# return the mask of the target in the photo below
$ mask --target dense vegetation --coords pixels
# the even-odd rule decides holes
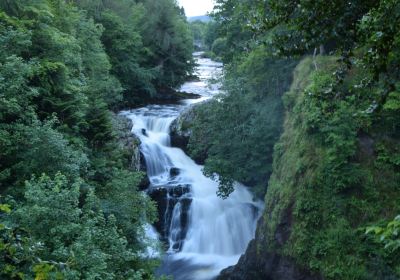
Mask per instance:
[[[206,22],[198,20],[190,22],[190,29],[193,35],[194,45],[196,51],[203,51],[202,56],[210,58],[217,61],[221,61],[221,56],[225,51],[225,40],[220,38],[219,37],[219,23],[213,20],[211,20]]]
[[[191,74],[192,37],[184,14],[173,0],[66,1],[62,0],[0,0],[0,187],[1,191],[0,260],[0,279],[152,279],[153,262],[145,258],[146,244],[144,237],[144,226],[156,218],[153,203],[136,189],[143,175],[130,167],[132,148],[119,143],[118,118],[111,112],[118,108],[137,105],[152,97],[170,92]]]
[[[206,175],[220,174],[220,196],[227,196],[232,190],[232,178],[258,187],[258,192],[266,192],[265,201],[266,209],[256,237],[257,252],[247,258],[261,258],[272,252],[293,261],[297,266],[325,279],[398,279],[400,275],[399,217],[400,209],[400,96],[399,92],[400,80],[400,2],[395,0],[367,1],[237,0],[219,0],[213,16],[219,25],[218,40],[224,43],[221,59],[227,64],[224,85],[226,91],[218,100],[203,106],[195,124],[190,146],[193,154],[206,154],[205,171]],[[248,279],[265,279],[263,272],[247,267]],[[301,60],[293,73],[293,63]],[[273,162],[270,152],[275,144]],[[285,110],[280,102],[282,97]]]
[[[262,197],[265,193],[265,183],[268,179],[272,171],[272,155],[273,147],[282,131],[283,111],[282,95],[289,87],[292,78],[286,73],[291,73],[295,64],[294,60],[286,59],[274,60],[270,58],[265,47],[260,46],[249,55],[239,59],[227,69],[225,76],[225,89],[229,94],[221,96],[201,107],[197,110],[196,121],[192,128],[193,132],[189,144],[192,156],[199,157],[206,155],[205,173],[212,177],[215,173],[219,175],[221,196],[226,196],[233,190],[232,185],[234,179],[256,188],[256,192]]]
[[[269,34],[261,34],[257,36],[251,36],[251,31],[246,26],[247,19],[241,9],[232,9],[228,12],[221,11],[213,16],[218,20],[209,23],[213,31],[205,34],[211,34],[207,38],[215,40],[209,44],[212,57],[219,57],[225,64],[225,70],[223,80],[224,93],[219,96],[214,100],[197,109],[196,122],[192,126],[193,133],[189,143],[190,154],[196,158],[206,157],[205,166],[205,174],[211,177],[215,174],[219,174],[220,188],[219,194],[224,198],[233,191],[233,181],[236,180],[253,187],[256,194],[261,197],[265,194],[267,182],[272,171],[272,158],[273,148],[281,133],[284,114],[282,98],[283,93],[289,89],[292,79],[292,73],[297,61],[297,58],[273,57],[273,48],[258,41],[266,38]],[[224,22],[219,19],[227,20],[229,15],[230,22]]]
[[[268,263],[271,253],[287,260],[287,267],[273,267],[282,273],[292,264],[316,279],[400,279],[400,55],[400,2],[396,0],[365,1],[255,0],[217,0],[212,21],[187,23],[184,13],[173,0],[0,0],[0,252],[0,279],[154,279],[152,271],[157,262],[146,257],[145,225],[156,220],[154,204],[136,189],[144,175],[131,167],[132,147],[121,144],[120,119],[112,112],[121,108],[137,106],[155,99],[166,97],[190,75],[194,65],[191,57],[193,35],[198,49],[206,50],[208,55],[225,63],[222,94],[197,109],[189,145],[193,157],[205,157],[205,174],[213,178],[217,173],[220,185],[219,195],[225,198],[233,191],[232,183],[236,180],[249,185],[260,197],[265,196],[265,211],[257,231],[256,250],[247,259]],[[245,267],[248,279],[265,279],[263,271]]]

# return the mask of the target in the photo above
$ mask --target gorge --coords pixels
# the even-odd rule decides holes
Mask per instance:
[[[320,280],[400,280],[400,0],[318,0],[213,0],[214,8],[206,21],[190,20],[179,0],[0,0],[0,279],[23,280]],[[188,0],[197,10],[200,1]]]
[[[151,184],[145,192],[158,204],[159,221],[155,225],[161,240],[169,245],[161,267],[158,271],[159,274],[173,275],[176,280],[204,280],[214,278],[224,268],[236,263],[239,257],[245,250],[249,241],[254,237],[256,222],[262,208],[262,204],[255,201],[251,193],[242,185],[236,182],[235,191],[226,201],[216,196],[218,183],[204,176],[202,172],[202,166],[198,165],[184,153],[181,149],[172,147],[169,134],[171,124],[179,115],[183,111],[195,103],[204,101],[219,93],[217,85],[208,85],[208,80],[220,72],[221,64],[200,57],[200,53],[196,53],[199,81],[188,82],[182,86],[182,91],[199,94],[201,99],[182,100],[182,104],[170,105],[149,105],[145,107],[120,113],[133,121],[133,132],[141,141],[140,149],[146,164],[146,170]]]

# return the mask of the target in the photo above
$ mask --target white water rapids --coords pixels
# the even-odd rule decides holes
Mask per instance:
[[[158,272],[160,274],[173,275],[174,279],[191,280],[214,279],[222,269],[235,264],[240,256],[245,250],[249,241],[253,239],[260,208],[260,203],[254,202],[252,195],[243,185],[236,184],[235,191],[228,199],[224,200],[216,196],[218,183],[204,176],[202,172],[202,166],[198,165],[180,149],[171,147],[170,143],[169,128],[174,119],[178,117],[182,110],[194,103],[210,98],[218,92],[218,85],[208,86],[207,80],[221,71],[221,64],[197,57],[198,66],[197,71],[200,81],[186,83],[180,90],[198,94],[203,97],[197,100],[186,100],[176,105],[151,105],[143,108],[121,112],[133,121],[133,131],[141,140],[141,151],[145,159],[147,171],[151,184],[150,189],[164,188],[169,189],[176,189],[178,185],[183,190],[178,197],[172,198],[171,192],[166,195],[175,201],[168,222],[168,237],[169,249],[164,257],[162,265]],[[182,214],[187,216],[187,222],[184,222]],[[171,175],[172,170],[178,170],[177,174]]]

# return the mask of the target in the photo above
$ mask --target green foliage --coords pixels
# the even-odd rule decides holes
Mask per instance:
[[[54,265],[37,258],[37,254],[43,247],[40,242],[35,242],[29,234],[23,229],[13,224],[7,223],[13,213],[9,204],[0,204],[0,215],[5,224],[1,223],[0,228],[0,276],[7,277],[7,279],[33,279],[34,276],[37,279],[63,279],[61,274]]]
[[[205,33],[204,36],[204,42],[208,49],[211,49],[213,42],[218,38],[219,34],[220,24],[217,22],[212,20],[210,21],[209,21],[206,27]]]
[[[111,10],[105,10],[101,15],[98,21],[105,29],[102,35],[101,39],[113,66],[112,73],[119,78],[124,88],[124,101],[132,107],[140,96],[134,96],[143,93],[152,95],[156,94],[153,82],[155,72],[151,69],[146,69],[141,66],[145,60],[141,56],[146,53],[141,50],[143,47],[142,39],[138,31],[127,25],[123,21],[121,17]]]
[[[111,120],[111,113],[107,109],[106,104],[100,101],[96,100],[91,100],[89,109],[87,113],[88,127],[84,134],[87,139],[93,148],[96,149],[102,147],[107,143],[114,139],[113,130]]]
[[[224,197],[231,193],[233,180],[237,180],[250,186],[256,187],[258,195],[263,196],[265,192],[266,183],[272,171],[272,153],[273,147],[281,132],[283,117],[283,108],[281,96],[291,83],[291,72],[294,66],[294,62],[290,60],[272,60],[264,47],[259,47],[241,60],[235,65],[228,69],[224,83],[227,94],[223,94],[212,101],[207,103],[196,111],[196,120],[193,126],[193,133],[189,145],[192,154],[196,157],[207,155],[205,166],[205,173],[212,177],[214,173],[218,173],[220,185],[219,194]]]
[[[92,19],[79,21],[77,25],[78,41],[81,49],[82,57],[82,70],[85,74],[84,87],[86,95],[93,99],[101,96],[104,101],[108,106],[108,108],[114,109],[121,104],[123,96],[122,95],[122,88],[119,80],[123,80],[117,75],[115,76],[109,75],[113,65],[109,59],[102,41],[102,35],[106,32],[103,27],[96,23]]]
[[[400,216],[396,216],[394,220],[389,222],[385,227],[381,227],[377,226],[368,227],[366,231],[366,234],[373,234],[377,237],[378,241],[379,242],[384,244],[384,248],[388,250],[392,253],[397,252],[400,248]]]
[[[392,253],[380,246],[373,237],[364,234],[366,227],[378,234],[385,234],[384,243],[396,244],[396,221],[388,227],[382,223],[399,213],[399,115],[399,40],[400,8],[399,1],[346,1],[261,0],[252,1],[223,0],[216,1],[217,7],[213,15],[219,26],[219,37],[226,38],[226,49],[221,55],[224,61],[230,63],[229,68],[240,69],[240,63],[236,63],[237,58],[253,52],[263,43],[272,60],[278,61],[284,57],[296,57],[314,54],[303,59],[294,72],[294,80],[290,89],[283,98],[287,111],[283,133],[274,150],[273,168],[266,195],[266,208],[257,243],[261,251],[267,251],[290,257],[298,265],[327,279],[397,279],[400,275],[398,252]],[[240,81],[240,75],[233,76],[237,81],[236,90],[247,96],[246,84],[257,85],[262,70],[254,66],[255,70],[245,81]],[[225,162],[213,159],[211,153],[206,155],[225,173],[238,156]],[[255,107],[259,99],[255,99],[243,109],[238,105],[237,116],[249,107]],[[243,147],[240,152],[247,154],[258,147],[254,144],[250,147]],[[214,106],[223,108],[225,96]],[[215,123],[219,121],[208,117],[208,122]],[[233,90],[226,86],[228,97]],[[264,123],[264,133],[270,128]],[[223,139],[234,139],[230,134]],[[210,146],[199,146],[204,150]]]
[[[295,258],[299,264],[321,274],[328,279],[371,279],[397,277],[398,263],[395,256],[387,254],[372,242],[364,237],[362,228],[385,217],[389,213],[399,212],[398,204],[399,192],[397,167],[389,162],[379,164],[379,159],[374,157],[369,144],[371,140],[378,142],[389,136],[390,132],[380,133],[381,123],[370,123],[376,117],[358,108],[368,108],[369,96],[365,96],[362,89],[358,100],[347,93],[348,85],[364,73],[356,71],[342,83],[337,84],[332,72],[337,66],[333,57],[320,57],[315,61],[319,66],[320,71],[315,71],[313,58],[308,58],[301,62],[295,72],[295,80],[285,99],[288,106],[289,114],[286,121],[284,133],[275,149],[274,170],[270,180],[266,197],[266,213],[270,213],[266,227],[264,240],[267,250],[274,249],[283,254]],[[289,238],[284,244],[278,245],[274,235],[279,230],[279,224],[288,215],[292,215]],[[368,130],[374,137],[357,132]],[[392,150],[392,143],[381,144]]]
[[[139,243],[140,238],[137,238],[144,235],[143,226],[146,222],[151,223],[155,221],[156,205],[147,197],[143,195],[140,195],[135,186],[137,186],[141,181],[143,175],[122,170],[121,171],[117,171],[112,180],[107,184],[103,190],[99,188],[98,195],[102,198],[101,201],[102,207],[107,215],[113,215],[117,218],[116,223],[131,244],[137,246],[142,249],[143,244]]]
[[[168,0],[158,1],[150,0],[140,1],[128,0],[106,1],[76,1],[77,5],[88,12],[93,19],[105,29],[100,37],[111,63],[111,73],[121,82],[123,89],[123,104],[115,104],[121,106],[135,106],[159,95],[171,91],[182,83],[190,75],[193,68],[192,57],[192,39],[186,19],[174,1]],[[111,101],[115,103],[115,99],[108,99]]]
[[[197,50],[197,51],[205,49],[205,35],[208,23],[198,20],[197,21],[191,22],[190,25],[190,29],[193,37],[195,50]]]
[[[195,48],[196,51],[210,51],[214,42],[218,37],[218,32],[219,24],[215,21],[211,21],[205,22],[198,20],[190,23],[190,26],[191,32],[193,36]]]
[[[14,1],[0,0],[0,188],[7,196],[7,204],[1,204],[1,211],[9,212],[9,204],[14,211],[0,214],[3,221],[0,227],[1,277],[15,279],[151,279],[155,261],[146,259],[143,253],[146,246],[144,226],[155,219],[155,206],[136,189],[142,174],[130,170],[132,147],[124,147],[118,140],[112,112],[122,106],[135,106],[156,92],[156,87],[169,88],[179,86],[191,70],[191,39],[187,23],[174,1],[165,1],[163,9],[149,12],[150,0],[140,4],[132,0],[110,1],[18,0]],[[169,28],[163,37],[147,38],[145,46],[143,36],[145,19],[156,18],[165,11]],[[163,67],[153,64],[154,54],[150,49],[160,44],[167,37],[171,39],[168,48],[162,50],[171,53],[169,67]],[[154,80],[160,77],[160,84]]]
[[[79,150],[75,150],[68,142],[61,133],[53,129],[54,125],[54,121],[45,122],[43,124],[38,121],[29,126],[23,125],[15,125],[13,133],[9,136],[12,143],[7,152],[8,162],[13,164],[11,168],[13,176],[17,176],[19,183],[30,178],[31,174],[39,175],[44,172],[52,176],[59,171],[63,171],[69,178],[75,178],[85,171],[88,161],[87,156]]]
[[[236,57],[249,51],[256,42],[254,34],[249,26],[250,11],[258,4],[256,0],[243,1],[239,0],[217,0],[215,3],[215,8],[212,15],[217,22],[217,24],[213,33],[217,35],[217,37],[226,39],[226,47],[221,59],[226,63],[234,61]],[[214,41],[218,38],[214,38],[213,43]]]
[[[347,51],[355,47],[357,38],[357,25],[360,19],[371,9],[377,6],[380,1],[353,1],[349,2],[337,1],[331,1],[327,3],[324,1],[290,0],[255,0],[251,5],[245,4],[241,11],[248,19],[250,25],[253,30],[259,33],[264,33],[266,30],[273,31],[273,39],[267,42],[276,46],[278,53],[288,55],[304,54],[304,52],[311,50],[320,46],[326,46],[329,50],[336,49]],[[226,6],[231,7],[236,0],[230,0],[228,1],[219,1],[223,11],[226,11]]]
[[[40,259],[43,264],[34,266],[32,270],[36,273],[36,277],[42,277],[52,271],[54,265],[65,279],[91,279],[99,277],[103,279],[141,279],[146,273],[140,269],[136,270],[137,256],[128,246],[128,242],[118,229],[116,219],[113,215],[105,216],[102,211],[98,200],[91,190],[82,198],[80,192],[82,182],[69,183],[65,176],[59,173],[52,179],[43,174],[38,180],[34,178],[26,183],[25,199],[13,215],[13,219],[18,226],[25,229],[36,242],[42,242],[41,249],[35,256]],[[47,263],[53,266],[42,266]],[[80,202],[83,206],[79,207]]]
[[[227,45],[226,39],[224,38],[219,38],[215,40],[212,45],[211,50],[215,55],[219,57],[225,52]]]
[[[400,35],[398,28],[396,28],[400,22],[399,16],[400,12],[400,5],[397,1],[389,0],[387,1],[380,1],[378,6],[372,9],[368,13],[364,15],[359,25],[359,31],[362,37],[361,43],[364,50],[365,48],[363,61],[368,69],[370,69],[376,78],[383,76],[388,79],[399,79],[399,71],[397,67],[400,55],[399,51]],[[390,80],[386,82],[395,82]]]
[[[192,56],[193,42],[190,30],[187,24],[185,15],[181,13],[180,9],[177,6],[175,1],[171,0],[146,0],[144,3],[146,17],[144,17],[141,26],[141,33],[144,45],[149,49],[149,59],[147,63],[156,70],[156,84],[157,88],[163,91],[170,88],[174,88],[182,83],[191,73],[194,66]]]
[[[26,79],[32,74],[34,67],[31,63],[26,63],[20,58],[15,56],[11,56],[6,58],[1,68],[0,77],[2,81],[0,89],[2,96],[0,103],[1,109],[0,117],[2,121],[13,121],[19,119],[27,120],[33,116],[34,116],[33,109],[31,103],[33,98],[38,94],[35,88],[28,87]]]
[[[60,247],[59,249],[63,250],[61,243],[69,243],[79,232],[79,221],[81,214],[81,210],[77,207],[79,202],[79,197],[80,181],[70,185],[66,177],[58,173],[53,180],[43,174],[38,180],[34,178],[26,183],[26,188],[25,197],[26,201],[22,206],[17,209],[15,214],[20,225],[28,230],[36,238],[45,242],[45,247],[51,250]],[[50,257],[51,252],[43,252],[43,256]]]

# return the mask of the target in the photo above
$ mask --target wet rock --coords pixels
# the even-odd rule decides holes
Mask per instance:
[[[183,111],[178,118],[173,121],[170,128],[171,134],[171,139],[172,145],[184,149],[186,149],[187,144],[192,133],[191,127],[195,118],[195,108],[199,105],[192,105]]]
[[[237,265],[224,269],[218,277],[217,280],[323,280],[321,276],[311,274],[309,271],[303,269],[296,264],[295,261],[290,258],[282,256],[276,253],[267,252],[257,253],[257,244],[255,240],[252,240],[249,244],[248,248],[245,254],[241,256]]]
[[[147,173],[147,170],[145,158],[143,154],[139,151],[139,170],[143,172]]]
[[[140,149],[139,151],[140,142],[139,138],[132,133],[133,124],[131,120],[124,116],[120,115],[113,114],[112,118],[113,126],[116,132],[119,145],[123,148],[127,150],[132,156],[129,164],[131,169],[137,171],[141,170],[140,164],[141,158]]]
[[[192,201],[192,199],[190,198],[184,198],[180,200],[180,202],[182,205],[181,224],[183,230],[182,235],[182,239],[183,241],[185,237],[188,229],[189,215],[190,206]]]
[[[170,169],[170,177],[173,178],[179,175],[180,173],[180,172],[179,168],[174,167]]]
[[[172,245],[172,249],[177,252],[178,252],[182,249],[183,245],[183,242],[176,242]]]
[[[187,148],[189,141],[189,137],[183,136],[178,134],[174,132],[171,132],[170,136],[171,138],[171,146],[173,147],[177,147],[183,150],[187,153]]]
[[[175,231],[174,233],[174,237],[173,244],[170,244],[173,250],[177,252],[181,250],[185,240],[188,229],[189,221],[189,211],[192,200],[191,198],[184,197],[180,199],[179,199],[177,205],[176,203],[175,207],[180,207],[180,216],[178,217],[179,223],[179,225],[174,225],[175,227],[169,229]]]
[[[185,237],[187,232],[188,222],[189,217],[188,213],[190,206],[192,200],[190,196],[190,185],[176,185],[174,186],[167,186],[152,188],[148,190],[148,194],[157,204],[158,215],[159,219],[154,225],[157,230],[160,234],[161,240],[167,243],[170,232],[170,227],[175,206],[180,202],[181,211],[180,220],[181,230],[178,239],[183,241]]]
[[[201,95],[200,95],[193,93],[186,92],[173,90],[169,89],[159,89],[155,97],[148,100],[147,103],[155,103],[160,104],[166,103],[166,104],[179,102],[180,100],[191,99],[196,99],[201,98]]]
[[[147,189],[150,184],[150,182],[146,173],[146,165],[144,157],[140,151],[140,140],[137,136],[132,133],[133,123],[130,119],[124,116],[114,114],[112,119],[115,130],[117,132],[118,142],[122,148],[124,148],[131,156],[129,164],[129,168],[134,171],[141,171],[145,173],[141,181],[137,187],[141,190]]]
[[[170,129],[171,144],[173,147],[177,147],[188,153],[188,146],[189,140],[192,134],[192,127],[194,122],[196,118],[197,110],[202,106],[207,106],[208,101],[202,101],[204,102],[197,103],[190,106],[182,112],[180,116],[172,122]],[[205,158],[206,160],[206,155],[193,158],[197,164],[204,164]]]
[[[323,278],[319,275],[314,275],[309,271],[301,267],[292,259],[288,257],[280,255],[277,251],[271,251],[266,248],[264,237],[264,229],[266,222],[262,217],[258,223],[256,237],[249,244],[245,253],[240,258],[237,264],[222,270],[216,280],[322,280]],[[289,206],[277,229],[274,237],[276,238],[279,245],[283,245],[288,239],[292,223],[291,210]]]
[[[139,190],[143,191],[147,189],[150,185],[150,181],[147,175],[148,174],[144,174],[144,175],[141,181],[138,186]]]
[[[170,188],[168,192],[170,197],[179,198],[185,194],[186,194],[190,193],[190,186],[188,185],[178,185],[178,186]]]

